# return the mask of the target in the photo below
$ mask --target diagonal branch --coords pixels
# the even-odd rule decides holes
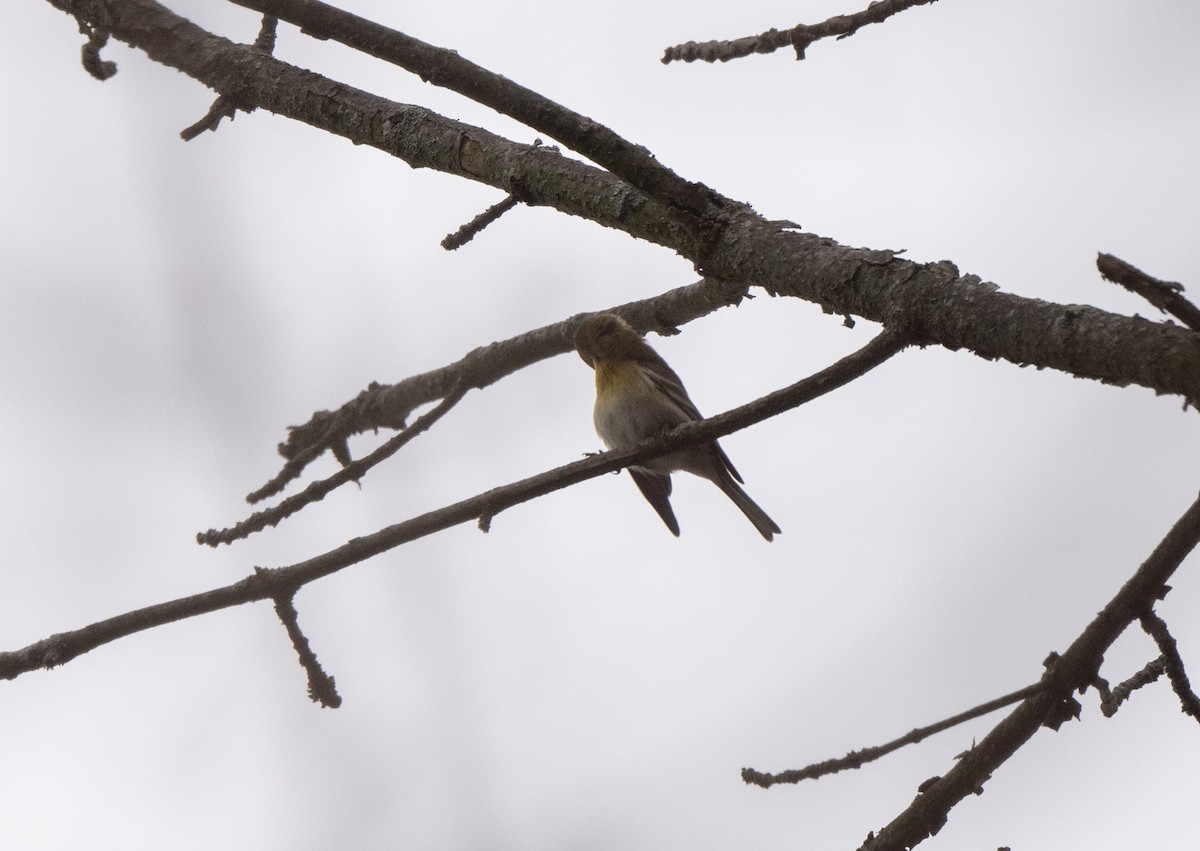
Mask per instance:
[[[318,0],[231,0],[231,2],[292,23],[310,35],[338,42],[418,75],[423,81],[447,88],[550,136],[582,154],[655,200],[703,217],[713,212],[721,197],[699,184],[688,182],[657,161],[649,151],[626,140],[604,125],[570,110],[529,89],[473,63],[451,50],[440,48]]]
[[[1107,718],[1113,717],[1125,701],[1129,699],[1133,692],[1156,681],[1165,671],[1165,660],[1160,656],[1146,664],[1143,668],[1111,690],[1107,681],[1098,675],[1094,685],[1100,697],[1100,708],[1103,715]]]
[[[810,25],[801,24],[783,31],[771,29],[758,35],[729,40],[716,40],[698,43],[690,41],[666,49],[661,60],[663,64],[678,61],[692,62],[698,60],[709,62],[724,62],[754,54],[766,54],[787,46],[795,48],[797,60],[803,60],[808,46],[820,39],[834,37],[840,40],[855,34],[863,26],[882,22],[893,15],[915,6],[929,4],[937,0],[875,0],[865,10],[848,15],[838,15],[818,24]]]
[[[1153,610],[1149,610],[1141,616],[1142,627],[1154,640],[1159,648],[1164,670],[1168,677],[1173,689],[1180,700],[1183,712],[1200,721],[1200,699],[1192,688],[1176,643],[1166,623]]]
[[[197,535],[197,542],[214,547],[242,539],[269,526],[274,526],[311,503],[318,501],[338,487],[352,481],[356,482],[370,469],[390,457],[417,436],[425,432],[462,399],[467,389],[459,387],[453,390],[439,404],[363,458],[347,463],[335,474],[323,480],[311,482],[304,490],[267,509],[257,512],[231,527],[220,530],[210,529]]]
[[[909,343],[900,336],[885,330],[863,348],[808,378],[719,416],[688,425],[635,447],[602,453],[484,493],[354,539],[330,551],[294,565],[273,569],[256,569],[254,574],[230,585],[119,615],[73,631],[56,634],[16,651],[0,653],[0,679],[11,679],[33,670],[58,666],[111,641],[157,626],[230,607],[263,600],[285,598],[300,587],[416,539],[477,519],[492,518],[505,509],[566,487],[678,449],[710,441],[817,398],[854,380],[906,348]]]
[[[1184,287],[1180,283],[1157,279],[1111,254],[1099,253],[1097,259],[1097,267],[1103,277],[1144,298],[1160,310],[1177,318],[1193,330],[1200,330],[1200,309],[1183,295]]]
[[[878,833],[861,846],[861,851],[906,851],[942,828],[950,810],[966,796],[976,794],[993,773],[1044,725],[1057,729],[1064,721],[1076,716],[1080,706],[1071,696],[1074,691],[1083,691],[1096,681],[1104,653],[1132,622],[1139,619],[1164,592],[1167,580],[1200,542],[1200,498],[1196,499],[1141,566],[1060,657],[1052,653],[1042,680],[1043,690],[1024,701],[945,774],[924,788],[913,803]]]
[[[483,230],[517,205],[520,201],[516,195],[510,194],[506,198],[490,207],[454,232],[443,238],[441,246],[448,251],[452,251],[462,247],[469,242]]]
[[[744,782],[765,788],[782,783],[797,783],[803,780],[817,778],[849,769],[856,769],[867,763],[878,759],[909,744],[916,744],[928,737],[1027,698],[1043,689],[1043,684],[1038,682],[970,709],[928,726],[913,729],[908,733],[885,744],[853,751],[843,757],[811,764],[803,768],[776,773],[768,773],[749,768],[742,769],[742,778]]]
[[[335,679],[323,670],[308,640],[299,625],[299,616],[294,604],[293,593],[288,593],[275,598],[274,603],[276,612],[288,635],[308,678],[308,693],[311,700],[327,708],[338,708],[341,704],[342,700],[336,689]]]

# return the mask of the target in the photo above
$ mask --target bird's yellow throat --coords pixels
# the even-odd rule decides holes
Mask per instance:
[[[644,378],[641,369],[636,362],[627,360],[621,361],[605,361],[595,361],[595,382],[598,395],[603,395],[626,386],[643,382]]]

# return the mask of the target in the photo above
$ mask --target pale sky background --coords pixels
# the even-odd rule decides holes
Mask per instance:
[[[858,771],[768,791],[742,784],[742,766],[777,772],[881,742],[1037,680],[1047,652],[1064,649],[1152,549],[1200,489],[1199,418],[1172,399],[933,349],[908,352],[846,389],[723,441],[753,495],[785,531],[769,546],[710,483],[677,477],[675,504],[684,535],[674,540],[625,475],[603,477],[500,514],[487,536],[468,525],[425,539],[308,587],[297,598],[303,626],[346,701],[337,711],[311,705],[291,647],[268,604],[242,607],[125,638],[56,669],[0,684],[0,847],[7,849],[795,849],[853,849],[1002,716],[988,716]],[[364,480],[249,541],[214,551],[195,545],[194,532],[244,517],[243,495],[276,473],[285,428],[362,390],[452,362],[474,347],[582,312],[641,298],[696,280],[690,265],[668,251],[545,209],[518,209],[454,254],[437,242],[502,195],[259,111],[185,144],[177,133],[206,113],[214,94],[115,42],[104,51],[120,73],[102,84],[81,70],[76,23],[41,0],[8,0],[0,10],[0,287],[0,518],[0,649],[8,650],[130,609],[237,581],[256,565],[286,565],[424,511],[576,459],[600,445],[591,428],[591,372],[571,353],[469,396],[450,416]],[[685,176],[847,245],[906,250],[914,261],[950,260],[1013,293],[1159,318],[1153,308],[1098,278],[1093,259],[1107,250],[1200,296],[1200,5],[1182,0],[1137,3],[946,0],[814,48],[801,64],[787,52],[720,65],[660,65],[662,48],[686,40],[739,36],[858,9],[861,2],[480,2],[405,4],[356,0],[347,8],[464,55],[610,126]],[[923,848],[1193,848],[1200,825],[1200,731],[1160,683],[1105,721],[1089,692],[1081,722],[1039,734]],[[760,297],[652,341],[681,374],[702,411],[715,414],[823,368],[877,333],[869,322],[849,330],[811,304]],[[281,26],[278,57],[528,142],[538,135],[398,70]],[[1161,609],[1200,679],[1200,586],[1193,557]],[[259,21],[246,10],[191,0],[171,7],[235,40],[251,41]],[[1102,671],[1115,683],[1156,655],[1149,638],[1128,633]]]

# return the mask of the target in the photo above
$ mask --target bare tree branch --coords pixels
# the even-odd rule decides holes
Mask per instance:
[[[1184,287],[1180,283],[1160,280],[1149,275],[1130,264],[1110,254],[1100,253],[1097,258],[1097,267],[1103,277],[1144,298],[1161,311],[1173,315],[1193,330],[1200,330],[1200,309],[1183,295]]]
[[[456,250],[469,242],[484,229],[520,203],[519,199],[514,195],[509,195],[504,200],[493,205],[454,232],[446,236],[441,242],[441,246],[448,251]]]
[[[1111,717],[1115,715],[1121,705],[1130,697],[1133,692],[1157,680],[1165,672],[1165,661],[1161,656],[1146,664],[1142,669],[1126,680],[1122,682],[1115,688],[1110,690],[1107,681],[1102,677],[1098,676],[1094,684],[1101,697],[1101,712],[1106,717]]]
[[[992,700],[934,724],[912,730],[908,733],[885,744],[851,752],[843,757],[811,764],[803,768],[776,773],[759,772],[751,768],[743,768],[741,774],[744,782],[765,788],[782,783],[797,783],[806,779],[814,779],[848,769],[856,769],[867,763],[878,759],[906,745],[918,743],[930,736],[1017,702],[1041,691],[1045,687],[1039,682]]]
[[[312,482],[301,492],[268,509],[257,512],[232,527],[220,530],[210,529],[197,535],[197,542],[214,547],[244,538],[269,526],[274,526],[309,504],[320,500],[334,489],[350,481],[357,482],[365,472],[390,457],[414,438],[427,430],[460,401],[466,392],[466,387],[458,387],[451,391],[439,404],[363,458],[355,461],[347,461],[341,470],[326,479]]]
[[[460,56],[457,52],[428,44],[390,28],[316,0],[230,0],[236,4],[274,16],[300,27],[305,33],[338,42],[417,74],[423,81],[453,90],[550,136],[583,155],[657,201],[705,217],[717,212],[724,199],[700,184],[687,182],[656,160],[645,148],[632,144],[608,128],[498,74],[493,73]]]
[[[184,141],[191,141],[206,131],[215,132],[224,118],[234,119],[238,108],[231,97],[220,93],[203,118],[181,131],[180,136]],[[259,33],[251,46],[269,55],[273,52],[276,40],[277,18],[264,14]],[[251,106],[245,111],[252,112],[256,107]]]
[[[301,629],[298,620],[299,616],[294,604],[294,594],[283,594],[275,598],[275,609],[297,653],[300,663],[308,677],[308,693],[311,700],[327,708],[338,708],[343,700],[336,690],[335,680],[323,670],[307,638]]]
[[[1143,628],[1155,641],[1160,651],[1164,670],[1168,677],[1173,689],[1180,700],[1183,712],[1200,721],[1200,697],[1193,691],[1175,640],[1171,634],[1167,624],[1151,610],[1143,614],[1140,620]]]
[[[196,122],[180,131],[180,138],[186,141],[190,141],[198,137],[206,131],[215,132],[223,119],[227,118],[233,120],[237,111],[236,105],[225,95],[218,95],[204,116]]]
[[[421,537],[479,518],[492,518],[505,509],[583,481],[674,450],[710,441],[822,396],[863,375],[909,345],[902,336],[885,330],[861,349],[821,371],[790,386],[718,416],[681,427],[661,437],[630,448],[602,453],[473,497],[393,525],[296,564],[276,569],[256,569],[254,574],[228,586],[129,612],[70,632],[56,634],[19,650],[0,653],[0,679],[11,679],[29,671],[61,665],[103,644],[153,627],[245,603],[288,597],[302,586]]]
[[[766,54],[790,45],[795,49],[796,60],[804,60],[807,47],[817,40],[830,37],[840,40],[855,34],[863,26],[882,22],[891,16],[914,6],[929,4],[937,0],[873,0],[865,10],[848,15],[837,15],[815,25],[800,24],[783,31],[771,29],[758,35],[729,40],[716,40],[698,43],[693,41],[667,48],[661,60],[664,65],[676,61],[692,62],[698,60],[709,62],[724,62],[754,54]]]
[[[110,34],[100,26],[90,26],[80,21],[80,32],[88,36],[88,40],[81,49],[81,59],[84,69],[96,79],[102,81],[110,79],[117,73],[117,67],[115,62],[102,60],[99,53],[107,43]]]
[[[860,851],[906,851],[941,829],[950,810],[963,798],[977,793],[996,770],[1044,725],[1056,730],[1063,722],[1077,716],[1080,707],[1071,694],[1076,691],[1082,692],[1095,682],[1105,651],[1133,621],[1140,619],[1163,594],[1169,578],[1200,541],[1200,497],[1186,511],[1142,565],[1061,656],[1051,654],[1042,681],[1043,690],[1025,700],[943,776],[923,787],[917,798],[888,825],[862,845]]]

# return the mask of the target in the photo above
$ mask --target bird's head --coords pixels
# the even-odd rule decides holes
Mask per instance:
[[[637,332],[621,317],[610,313],[602,313],[590,316],[579,325],[575,335],[575,347],[581,358],[590,366],[595,367],[597,362],[618,359],[636,359],[648,346]]]

